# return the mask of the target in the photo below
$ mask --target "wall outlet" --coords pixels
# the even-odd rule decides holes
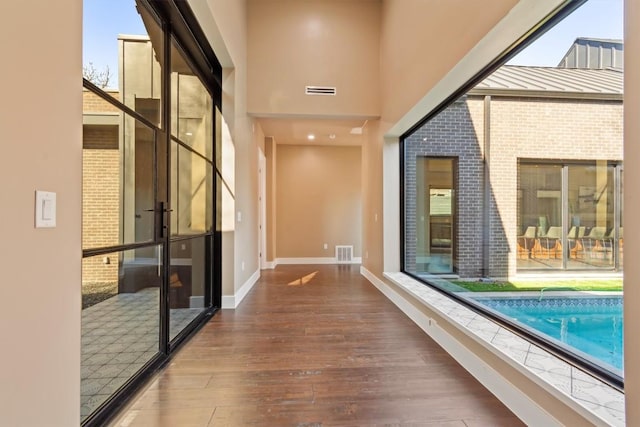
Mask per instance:
[[[325,242],[323,246],[324,250],[327,250],[328,248],[328,244],[326,243]]]

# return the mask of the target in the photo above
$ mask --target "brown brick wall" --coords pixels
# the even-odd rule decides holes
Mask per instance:
[[[83,92],[83,112],[87,113],[90,112],[120,112],[120,110],[94,93],[89,91],[85,89]],[[119,91],[107,91],[108,94],[112,96],[117,100],[119,100]]]
[[[118,126],[85,126],[83,136],[83,249],[96,248],[114,245],[119,243],[119,230],[120,202],[119,190],[120,164],[120,153],[118,149]],[[117,282],[118,268],[117,254],[103,256],[88,258],[83,261],[83,282]],[[110,264],[104,264],[104,257],[110,257]]]
[[[609,101],[530,99],[524,98],[494,98],[491,103],[491,155],[490,164],[492,199],[490,272],[493,277],[506,277],[516,274],[517,206],[517,164],[519,159],[580,160],[623,160],[623,106],[621,102]]]
[[[622,160],[623,137],[622,126],[623,106],[619,101],[559,100],[532,98],[513,98],[493,97],[490,106],[490,155],[489,276],[503,279],[516,273],[517,205],[517,159],[584,160]],[[458,158],[457,221],[457,256],[458,274],[462,277],[477,277],[482,274],[483,216],[483,193],[484,97],[471,96],[453,104],[419,129],[406,140],[405,153],[405,226],[407,238],[405,242],[406,267],[410,272],[415,266],[415,243],[410,236],[415,235],[416,183],[415,156],[449,156]]]
[[[405,146],[405,228],[407,236],[416,236],[416,157],[450,157],[457,158],[458,175],[456,192],[457,228],[454,239],[457,244],[455,252],[456,273],[463,277],[477,277],[481,275],[482,263],[482,194],[481,190],[482,176],[483,143],[482,136],[484,131],[483,114],[483,101],[466,99],[453,104],[423,126],[407,139]],[[409,237],[405,243],[405,267],[409,272],[415,269],[416,240]]]

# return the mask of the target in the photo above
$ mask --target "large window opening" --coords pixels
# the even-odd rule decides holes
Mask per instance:
[[[623,181],[623,80],[622,1],[570,1],[532,37],[539,37],[516,55],[509,54],[451,97],[450,101],[431,112],[401,139],[403,240],[402,271],[446,293],[512,329],[574,365],[622,389],[623,382],[622,349],[622,276],[624,239],[622,209]]]
[[[98,1],[84,0],[83,180],[83,222],[81,419],[84,425],[101,425],[153,370],[164,363],[181,342],[219,308],[221,295],[220,273],[221,177],[214,159],[221,150],[221,133],[215,129],[224,121],[216,113],[221,107],[221,68],[204,37],[193,37],[201,32],[186,2],[131,0]]]

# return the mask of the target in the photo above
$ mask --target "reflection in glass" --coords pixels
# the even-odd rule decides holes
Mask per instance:
[[[576,240],[575,249],[569,252],[568,268],[582,269],[587,268],[613,268],[615,263],[613,254],[615,233],[614,224],[614,168],[605,161],[599,161],[594,164],[584,165],[568,165],[568,193],[570,228],[569,234]],[[577,236],[574,236],[571,230],[577,230]]]
[[[618,257],[618,265],[620,270],[623,270],[624,236],[623,232],[624,228],[624,188],[624,172],[622,168],[620,168],[620,179],[619,208],[619,227],[617,239],[618,245],[617,249]]]
[[[83,420],[122,386],[159,351],[159,289],[161,282],[161,251],[159,245],[146,248],[84,258],[82,270],[82,292],[83,306],[82,315],[81,412]]]
[[[88,118],[85,114],[85,124],[83,128],[83,250],[139,242],[152,241],[154,237],[154,172],[155,132],[126,113],[117,113],[108,121],[95,120],[95,114]]]
[[[203,158],[174,142],[171,149],[171,204],[173,209],[172,218],[172,235],[187,235],[198,234],[213,231],[213,165]]]
[[[163,35],[160,27],[155,19],[147,9],[134,0],[85,0],[83,4],[83,58],[84,76],[116,99],[138,112],[154,124],[160,127],[161,87],[161,74]],[[105,25],[106,21],[116,24]]]
[[[518,236],[517,240],[518,260],[517,264],[518,268],[562,268],[561,248],[562,226],[562,167],[557,165],[543,165],[519,164],[518,209]]]
[[[206,239],[211,239],[210,235],[196,238],[171,242],[170,248],[171,258],[169,284],[170,324],[170,339],[172,339],[186,327],[205,307],[205,289],[208,285],[206,281],[206,268],[207,262]]]
[[[445,158],[416,157],[416,192],[414,196],[416,203],[415,230],[416,228],[415,267],[415,273],[429,273],[433,274],[453,272],[454,268],[453,256],[454,252],[455,202],[454,178],[455,172],[455,159]]]
[[[171,75],[172,113],[171,133],[181,141],[206,158],[213,161],[213,102],[211,96],[186,60],[182,52],[173,41],[172,46]]]
[[[228,125],[218,108],[215,108],[216,116],[216,167],[232,193],[235,193],[235,148]]]

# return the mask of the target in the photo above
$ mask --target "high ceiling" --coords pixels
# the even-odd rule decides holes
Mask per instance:
[[[274,137],[277,144],[300,145],[325,145],[348,146],[361,146],[364,139],[363,134],[355,134],[351,132],[355,128],[360,128],[365,124],[365,120],[341,119],[269,118],[258,119],[266,137]],[[314,135],[315,139],[309,140],[308,135]],[[336,135],[332,140],[331,135]]]

